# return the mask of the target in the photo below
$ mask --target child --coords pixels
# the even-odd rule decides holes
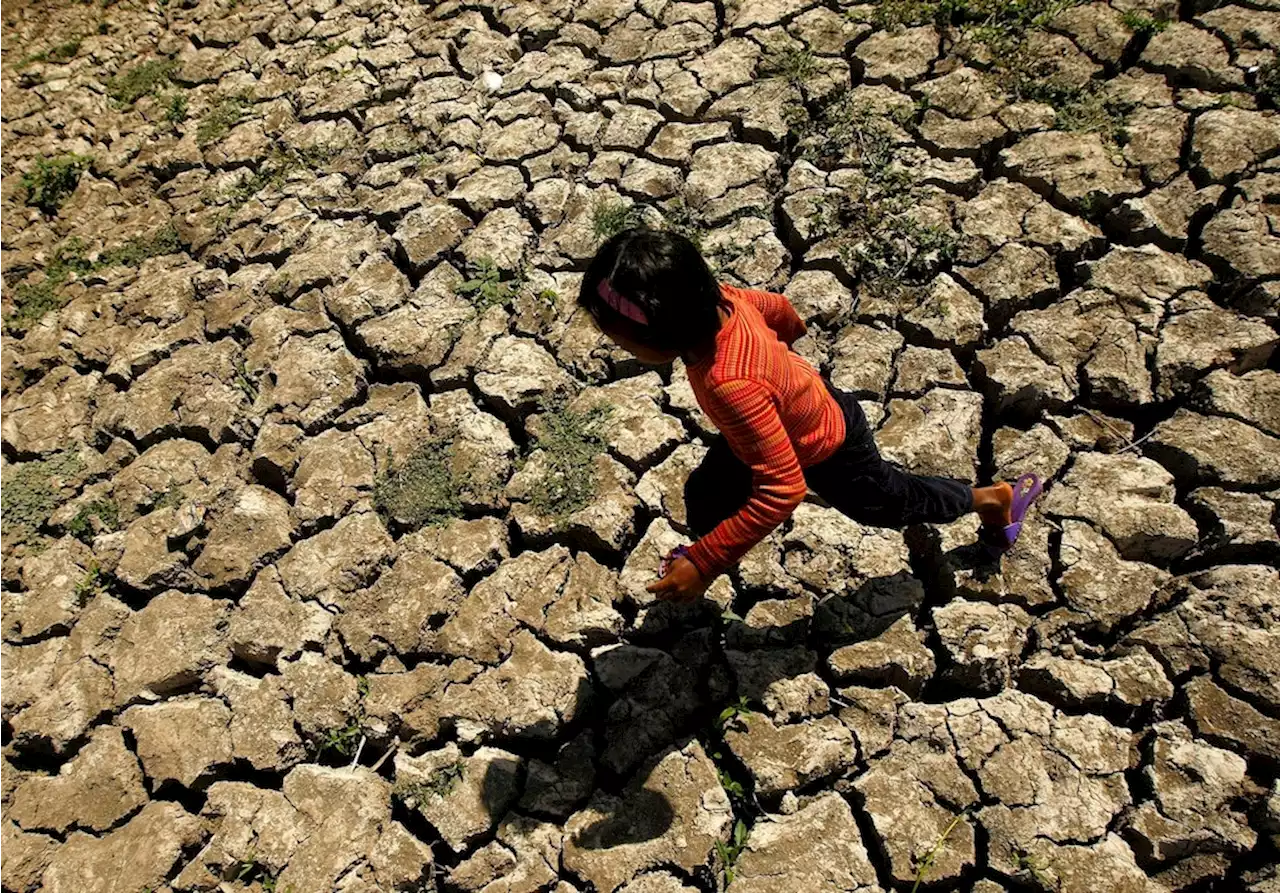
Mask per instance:
[[[622,231],[600,248],[584,276],[578,300],[608,337],[643,363],[658,365],[683,357],[697,401],[721,432],[700,468],[691,475],[685,492],[689,526],[699,538],[691,547],[678,549],[664,564],[660,579],[647,589],[662,599],[685,601],[693,599],[793,512],[810,487],[833,507],[862,524],[897,528],[920,522],[946,523],[975,511],[984,525],[983,541],[995,555],[1009,548],[1017,537],[1025,511],[1041,490],[1034,474],[1019,478],[1017,495],[1007,482],[975,488],[955,479],[914,475],[881,459],[865,416],[855,398],[834,389],[811,365],[789,348],[807,329],[784,296],[718,284],[693,243],[678,234],[641,228]]]

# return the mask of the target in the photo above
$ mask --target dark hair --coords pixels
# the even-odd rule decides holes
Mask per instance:
[[[617,332],[640,344],[660,350],[671,350],[683,353],[706,344],[720,328],[718,308],[722,300],[720,287],[697,248],[688,238],[673,232],[643,227],[625,229],[611,238],[598,250],[582,280],[578,301],[605,329]],[[648,325],[635,322],[613,308],[599,295],[598,286],[606,278],[615,291],[638,306],[648,319]]]

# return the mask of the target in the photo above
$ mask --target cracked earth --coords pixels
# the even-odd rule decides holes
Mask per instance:
[[[1280,9],[1273,0],[1062,2],[856,5],[818,0],[354,3],[123,0],[113,4],[12,3],[3,10],[3,890],[60,893],[466,891],[470,893],[869,893],[894,890],[1275,893],[1280,836],[1280,377],[1274,352],[1280,320]],[[573,304],[582,270],[604,235],[638,220],[691,234],[725,281],[786,292],[810,327],[797,349],[864,404],[885,454],[914,469],[982,481],[1036,469],[1050,486],[1000,570],[975,560],[976,521],[892,531],[865,527],[809,502],[694,606],[657,605],[644,590],[665,551],[687,539],[682,485],[712,433],[679,369],[645,369],[609,347]]]

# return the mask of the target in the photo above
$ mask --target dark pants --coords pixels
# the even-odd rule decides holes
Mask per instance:
[[[824,461],[803,470],[809,488],[836,509],[857,522],[870,526],[901,528],[914,523],[948,523],[972,510],[972,491],[969,484],[955,479],[912,474],[881,457],[864,412],[854,397],[827,386],[843,410],[847,431],[843,445]],[[752,471],[735,456],[722,436],[716,438],[701,465],[690,474],[684,490],[689,525],[694,534],[702,537],[746,502],[752,491]]]

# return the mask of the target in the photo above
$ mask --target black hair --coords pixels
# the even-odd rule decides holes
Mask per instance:
[[[720,326],[719,307],[722,302],[720,287],[696,246],[687,238],[674,232],[636,226],[617,233],[600,248],[590,263],[582,281],[578,300],[603,328],[619,333],[638,343],[654,349],[684,353],[704,345],[714,337]],[[598,293],[598,284],[607,278],[613,289],[642,309],[648,320],[647,326],[629,319],[608,305]]]

